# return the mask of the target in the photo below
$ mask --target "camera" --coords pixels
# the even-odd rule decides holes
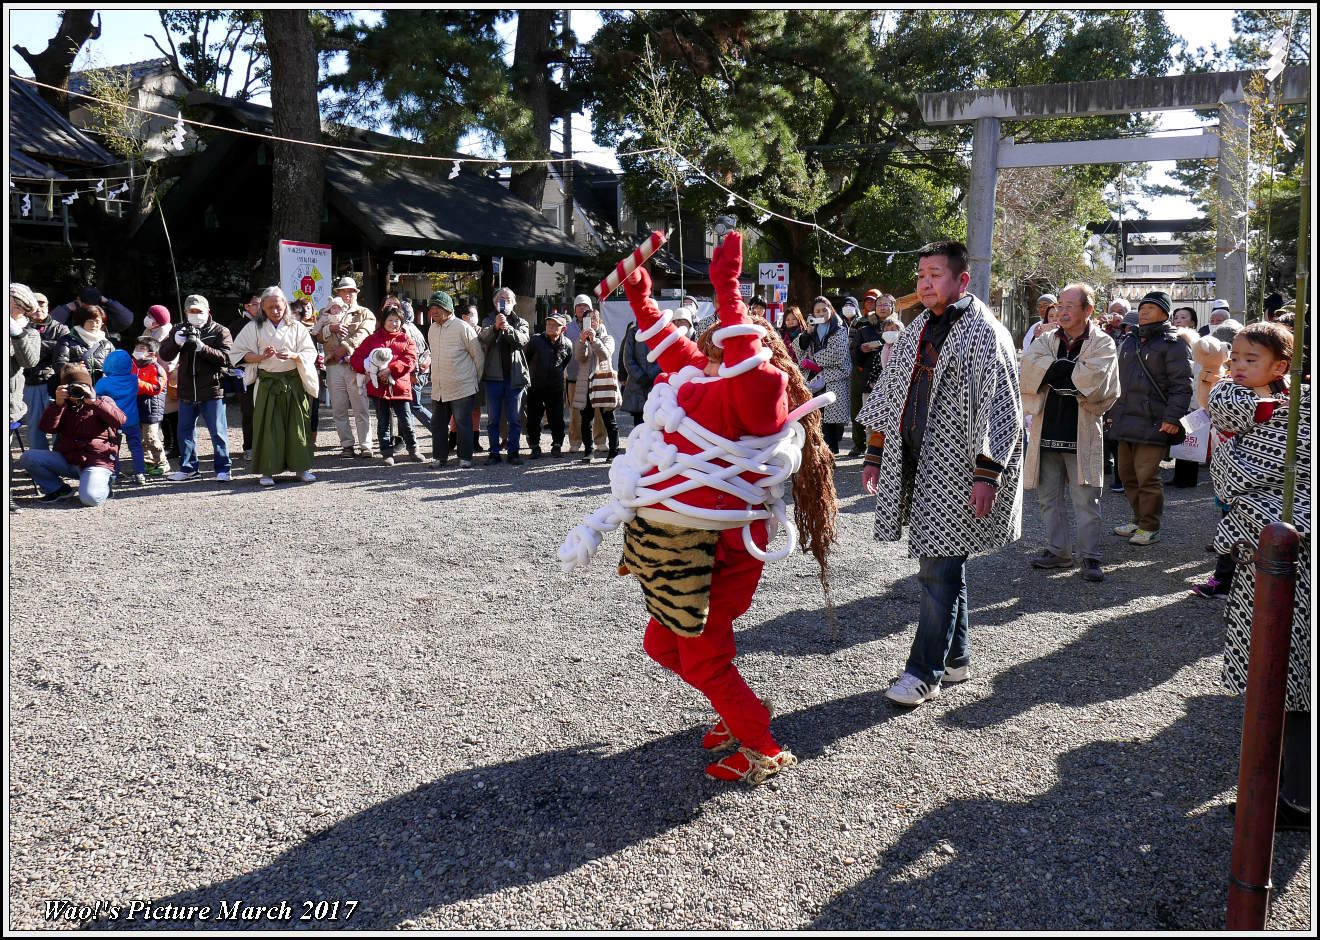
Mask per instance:
[[[199,328],[190,324],[185,326],[184,326],[181,332],[184,338],[185,342],[199,338],[201,332]]]
[[[80,385],[76,384],[72,384],[67,387],[67,394],[68,398],[79,401],[86,400],[86,390]]]

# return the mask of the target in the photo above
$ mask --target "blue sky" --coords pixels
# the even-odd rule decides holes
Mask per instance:
[[[93,56],[97,64],[110,65],[155,58],[160,54],[145,34],[163,35],[156,10],[107,8],[101,12],[103,35],[87,46],[76,67],[84,66],[87,55]],[[1172,9],[1164,11],[1170,28],[1192,47],[1209,47],[1212,43],[1225,44],[1231,33],[1232,7]],[[19,10],[9,7],[9,45],[24,45],[34,52],[42,49],[55,31],[59,10]],[[1149,209],[1154,217],[1172,217],[1193,214],[1190,205],[1183,200],[1167,198],[1154,200]],[[574,10],[572,24],[580,39],[586,42],[599,26],[599,14],[591,10]],[[574,120],[574,151],[597,150],[589,132],[589,115],[581,115]],[[1186,128],[1199,122],[1192,112],[1168,112],[1161,115],[1161,126],[1168,128]],[[23,76],[32,74],[24,61],[9,48],[9,67]],[[500,30],[506,41],[506,58],[511,58],[516,23],[509,22]],[[587,159],[617,168],[617,164],[608,153],[586,154]],[[1170,165],[1154,164],[1152,178],[1163,180]],[[479,143],[474,139],[465,142],[472,153],[478,150]],[[558,127],[556,123],[554,144],[559,146]],[[364,18],[374,15],[373,11],[363,11]]]

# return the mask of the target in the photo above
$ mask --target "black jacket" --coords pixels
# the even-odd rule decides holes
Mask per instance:
[[[40,357],[36,366],[24,370],[26,385],[31,386],[47,383],[54,375],[54,356],[59,343],[69,334],[69,327],[48,317],[39,324],[32,320],[31,325],[40,337]]]
[[[1166,321],[1160,324],[1150,324],[1127,336],[1118,348],[1118,358],[1121,394],[1110,413],[1113,422],[1110,434],[1114,440],[1162,445],[1170,445],[1175,437],[1159,430],[1161,423],[1176,423],[1192,409],[1194,387],[1190,348],[1178,338],[1174,328]]]
[[[872,376],[874,360],[879,356],[883,349],[883,340],[879,329],[870,323],[868,318],[859,317],[861,324],[852,328],[849,339],[850,353],[853,370],[853,381],[862,383],[867,392],[871,391]],[[872,342],[881,344],[878,348],[870,352],[862,352],[861,345]]]
[[[222,382],[224,374],[231,366],[229,354],[233,341],[229,330],[218,324],[212,317],[202,329],[197,341],[180,346],[177,340],[183,328],[178,328],[162,342],[158,358],[167,361],[179,356],[177,386],[179,399],[195,403],[224,398]]]
[[[544,333],[534,334],[525,349],[531,387],[537,389],[562,389],[564,384],[565,370],[572,357],[572,345],[562,331],[557,340],[552,342]]]
[[[88,369],[93,385],[102,377],[105,358],[115,350],[115,346],[108,338],[101,341],[94,347],[90,347],[79,332],[75,329],[70,329],[55,345],[51,360],[52,373],[47,382],[49,394],[53,397],[60,382],[60,374],[64,365],[71,363],[82,364]]]

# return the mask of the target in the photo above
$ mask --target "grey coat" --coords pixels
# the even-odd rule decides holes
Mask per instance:
[[[814,326],[809,326],[797,339],[802,358],[809,358],[820,366],[826,389],[835,394],[835,401],[822,410],[822,421],[827,424],[846,424],[850,419],[850,375],[852,364],[849,349],[849,329],[838,314],[832,317],[826,336],[822,340],[817,337]]]
[[[587,407],[589,394],[590,378],[599,372],[612,369],[615,349],[615,340],[605,332],[603,325],[591,343],[587,343],[580,334],[574,344],[574,359],[579,365],[578,379],[574,389],[573,408],[579,412]],[[615,408],[619,405],[620,396],[616,396]]]
[[[1114,440],[1170,446],[1174,437],[1159,430],[1163,422],[1175,424],[1192,410],[1194,387],[1190,349],[1166,321],[1164,329],[1158,331],[1142,328],[1155,335],[1129,334],[1118,348],[1119,374],[1121,393],[1110,414],[1112,421],[1111,436]]]
[[[9,389],[9,421],[16,421],[22,419],[27,411],[24,399],[25,379],[24,370],[35,367],[40,360],[41,352],[41,337],[30,324],[17,336],[10,336]]]
[[[477,337],[486,353],[482,374],[483,380],[492,380],[494,374],[502,368],[501,347],[508,347],[510,355],[510,369],[512,374],[502,376],[502,380],[511,381],[514,388],[526,388],[529,383],[529,375],[524,350],[531,337],[531,332],[527,321],[515,314],[509,312],[506,316],[507,329],[503,331],[494,330],[495,315],[487,316]]]
[[[952,328],[940,351],[932,382],[926,432],[914,475],[904,476],[900,423],[917,358],[919,341],[931,313],[925,309],[897,339],[891,359],[857,418],[867,429],[884,433],[874,535],[880,541],[899,541],[907,524],[910,557],[973,555],[994,550],[1021,537],[1023,419],[1015,346],[1010,335],[979,299],[971,297],[971,307]],[[975,520],[969,504],[977,455],[984,455],[1004,467],[990,515]]]

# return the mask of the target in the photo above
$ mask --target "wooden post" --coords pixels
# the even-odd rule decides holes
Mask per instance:
[[[1256,573],[1251,639],[1228,900],[1227,929],[1231,931],[1263,931],[1268,907],[1275,821],[1278,803],[1282,743],[1296,572],[1300,541],[1296,528],[1278,521],[1262,530],[1255,557]]]

